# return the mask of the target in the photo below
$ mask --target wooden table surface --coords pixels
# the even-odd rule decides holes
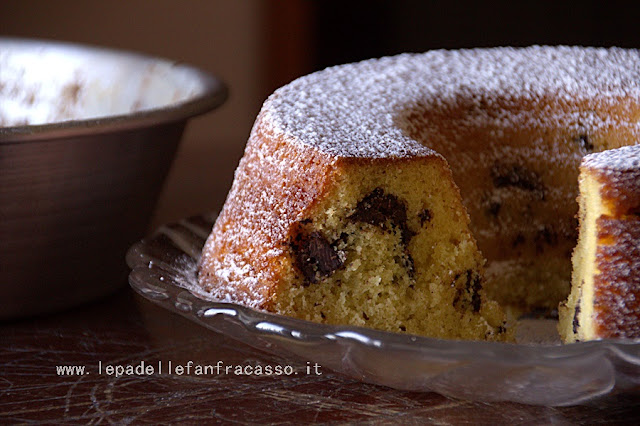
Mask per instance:
[[[237,424],[264,423],[274,424],[355,422],[366,423],[505,424],[640,424],[640,398],[637,393],[612,395],[585,406],[565,407],[539,407],[510,403],[477,403],[450,399],[434,393],[405,392],[358,382],[321,368],[307,370],[305,360],[287,360],[267,354],[200,327],[177,315],[169,313],[139,297],[129,287],[103,300],[61,313],[37,318],[0,323],[0,423],[31,423],[38,422],[64,424],[91,423],[233,423]],[[220,364],[226,366],[290,366],[297,374],[279,376],[223,374],[197,375],[191,370],[180,375],[166,372],[170,360],[174,366]],[[114,368],[139,367],[142,362],[156,370],[116,376]],[[85,366],[85,375],[59,375],[56,366]],[[162,362],[164,371],[157,372],[158,362]]]

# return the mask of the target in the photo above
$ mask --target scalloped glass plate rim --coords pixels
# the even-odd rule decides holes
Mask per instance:
[[[201,249],[215,218],[215,213],[187,218],[161,227],[151,236],[133,245],[127,254],[127,262],[132,270],[129,276],[130,285],[145,298],[208,328],[228,335],[251,346],[280,355],[300,355],[300,346],[322,346],[322,350],[344,354],[344,346],[357,355],[357,348],[365,348],[369,357],[372,353],[384,359],[424,358],[425,365],[438,361],[459,365],[488,363],[506,369],[524,369],[533,372],[546,368],[557,369],[588,360],[598,366],[597,360],[607,360],[613,367],[611,383],[601,385],[601,389],[588,390],[582,395],[556,400],[548,397],[530,398],[505,393],[504,397],[491,394],[484,395],[452,390],[444,386],[444,391],[428,381],[422,387],[412,383],[397,383],[393,380],[365,374],[350,360],[342,360],[344,365],[329,365],[331,369],[364,381],[405,390],[437,391],[446,395],[482,401],[504,400],[543,405],[568,405],[585,402],[609,392],[613,389],[635,389],[640,383],[640,340],[605,340],[562,345],[537,344],[533,345],[494,342],[447,340],[388,332],[353,326],[337,326],[320,324],[253,309],[232,303],[213,300],[196,286],[196,269]],[[315,354],[326,361],[331,354]]]

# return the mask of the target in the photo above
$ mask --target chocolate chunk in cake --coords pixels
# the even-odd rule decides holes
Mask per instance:
[[[335,248],[323,235],[316,231],[306,234],[302,232],[297,234],[291,242],[291,247],[294,254],[295,264],[298,269],[302,272],[308,282],[315,283],[319,281],[324,277],[330,276],[333,272],[341,267],[344,262],[344,253],[335,249]]]
[[[572,327],[574,335],[575,334],[577,334],[579,325],[579,321],[580,305],[580,300],[578,299],[576,303],[574,315],[572,322]]]
[[[555,247],[558,243],[558,237],[557,233],[554,228],[550,225],[544,225],[536,234],[534,240],[535,241],[536,253],[540,254],[544,252],[545,246]]]
[[[528,191],[533,192],[538,200],[545,200],[545,195],[546,189],[539,175],[535,172],[520,164],[507,164],[496,162],[490,172],[493,184],[497,188],[513,187]]]
[[[364,222],[378,227],[384,230],[389,230],[394,227],[401,231],[403,243],[406,245],[415,233],[408,228],[407,221],[407,212],[406,203],[395,195],[385,193],[383,189],[378,187],[365,197],[357,204],[355,212],[349,218],[350,220]]]
[[[582,134],[573,140],[578,143],[581,148],[589,152],[591,152],[594,150],[594,146],[589,140],[588,136],[586,134]]]
[[[432,217],[432,214],[430,210],[425,208],[418,216],[419,217],[421,226],[423,226],[431,221]]]

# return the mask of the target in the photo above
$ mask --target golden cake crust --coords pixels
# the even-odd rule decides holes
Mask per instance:
[[[599,248],[596,255],[596,262],[599,272],[594,278],[594,322],[595,334],[601,338],[640,338],[640,217],[633,217],[625,219],[617,219],[602,217],[597,220],[598,236],[599,241],[607,241],[607,244]],[[640,186],[640,179],[635,184]]]
[[[600,194],[606,214],[598,218],[596,222],[598,245],[595,262],[598,274],[594,276],[594,313],[593,318],[595,335],[601,338],[640,338],[640,146],[629,146],[585,157],[581,167],[585,173],[591,173],[602,184]]]
[[[636,50],[537,46],[521,49],[503,48],[429,52],[415,55],[407,54],[330,68],[301,78],[276,91],[262,106],[228,198],[204,250],[200,268],[200,282],[216,297],[271,310],[282,289],[281,278],[291,273],[290,246],[294,224],[315,214],[321,200],[335,189],[334,185],[353,164],[378,164],[380,169],[389,169],[420,159],[441,169],[442,180],[425,184],[432,189],[442,184],[460,194],[471,219],[471,231],[488,260],[487,293],[501,302],[527,307],[538,306],[554,307],[569,292],[570,255],[576,239],[575,205],[566,202],[577,197],[577,171],[581,157],[590,152],[632,144],[640,135],[640,54]],[[464,276],[464,271],[451,271],[451,277]],[[463,208],[454,214],[468,217]]]
[[[200,263],[199,281],[216,297],[240,302],[248,306],[274,311],[275,297],[284,272],[282,258],[288,255],[294,224],[310,215],[316,204],[329,190],[347,165],[355,163],[376,164],[383,168],[388,167],[390,162],[415,161],[416,157],[395,159],[385,158],[340,157],[330,155],[316,148],[293,142],[281,133],[275,133],[262,114],[257,119],[248,142],[245,154],[236,172],[233,187],[226,203],[203,250],[204,255]],[[452,182],[451,174],[443,158],[433,151],[424,149],[421,158],[426,162],[436,162],[443,171],[446,183]]]
[[[563,340],[569,342],[607,338],[640,338],[640,214],[640,144],[588,155],[582,161],[580,168],[580,237],[573,255],[573,272],[571,292],[567,300],[560,305],[559,331]]]

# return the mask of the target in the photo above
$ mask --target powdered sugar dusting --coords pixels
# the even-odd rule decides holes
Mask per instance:
[[[585,176],[590,174],[595,176],[600,184],[600,195],[609,210],[608,214],[615,216],[631,215],[636,218],[640,209],[640,145],[633,145],[586,156],[581,165],[581,171]]]
[[[558,102],[574,103],[581,100],[615,105],[622,98],[640,102],[640,55],[638,51],[613,48],[548,47],[534,46],[520,49],[511,48],[477,49],[453,51],[438,50],[420,54],[407,54],[334,67],[303,77],[276,91],[266,102],[263,109],[265,122],[271,124],[274,134],[287,135],[300,142],[317,147],[322,151],[336,156],[372,158],[433,155],[431,150],[407,135],[406,129],[412,124],[400,122],[403,109],[419,100],[425,105],[455,105],[464,102],[465,107],[486,107],[490,103],[516,104],[526,101],[537,102],[550,97]],[[536,125],[537,118],[530,114],[512,114],[507,113],[480,118],[491,121],[492,126]],[[612,124],[612,118],[594,115],[590,127],[605,127]],[[559,121],[576,122],[570,117],[559,117]],[[581,122],[590,119],[581,115]]]
[[[267,99],[256,121],[226,204],[203,251],[199,283],[217,298],[229,298],[249,306],[264,307],[269,301],[288,250],[290,226],[304,217],[305,212],[321,194],[343,158],[377,159],[443,155],[448,161],[455,152],[454,178],[460,187],[472,217],[484,218],[491,203],[502,206],[514,201],[530,200],[520,209],[530,216],[543,197],[549,205],[562,205],[576,197],[575,189],[546,185],[543,191],[525,191],[510,186],[485,190],[472,181],[468,192],[455,174],[481,169],[491,185],[489,170],[502,160],[517,162],[531,158],[545,160],[544,178],[553,183],[575,173],[581,157],[589,151],[588,137],[604,135],[611,129],[622,128],[631,139],[640,138],[640,125],[634,116],[640,103],[640,52],[635,50],[536,46],[522,49],[504,48],[429,52],[422,54],[406,54],[334,67],[300,78],[280,89]],[[535,236],[549,234],[544,218],[504,214],[476,230],[476,238],[491,243],[512,229],[525,230],[534,251]],[[559,218],[553,233],[567,242],[574,237],[573,211]],[[495,136],[496,142],[484,137],[480,149],[464,150],[464,143],[475,142],[477,134]],[[509,143],[521,130],[532,139],[529,144]],[[560,135],[545,141],[548,131]]]
[[[588,155],[583,159],[583,167],[601,169],[616,172],[636,170],[640,170],[640,145],[635,145],[633,146],[627,146]]]

